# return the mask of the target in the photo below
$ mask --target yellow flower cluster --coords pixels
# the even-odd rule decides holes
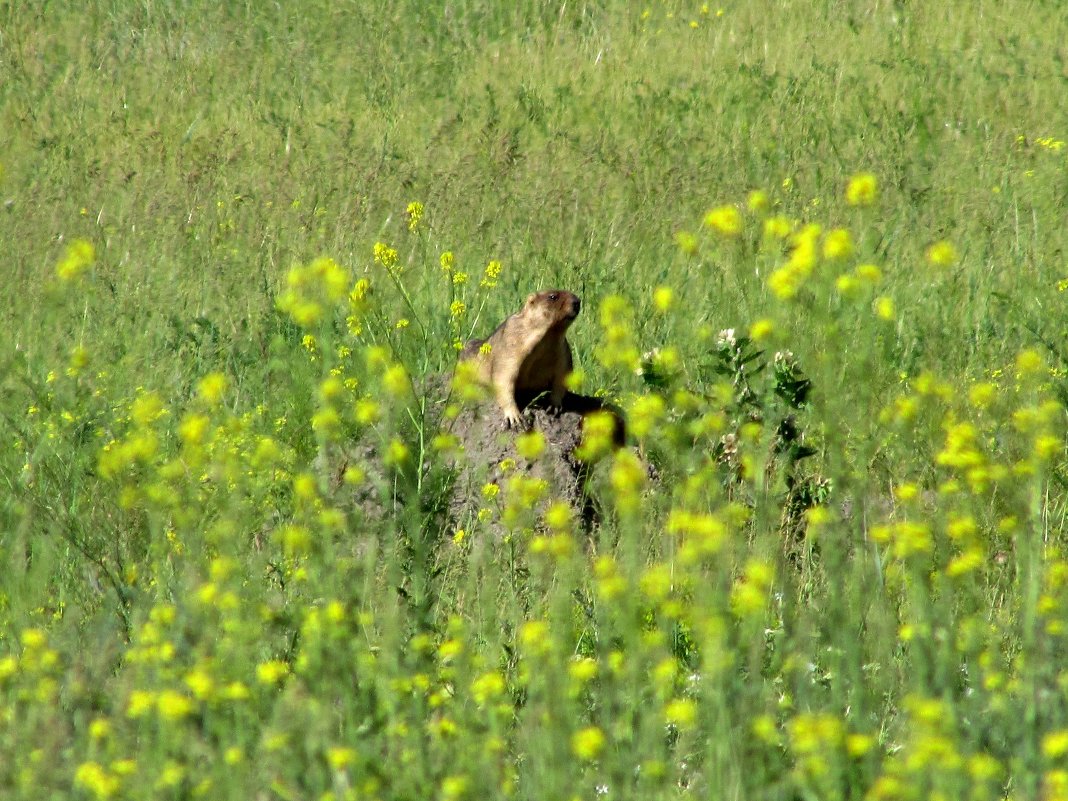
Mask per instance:
[[[333,307],[347,296],[349,289],[349,279],[345,270],[332,259],[322,256],[307,265],[293,267],[287,275],[286,288],[280,295],[277,302],[280,310],[287,314],[301,327],[311,328],[319,324]]]
[[[852,206],[870,206],[876,202],[878,186],[876,177],[872,173],[862,172],[851,177],[847,186],[845,195],[847,203]]]
[[[785,264],[772,272],[768,279],[768,286],[777,297],[784,300],[793,299],[816,268],[818,261],[818,244],[822,231],[821,226],[812,224],[804,227],[790,238],[791,252]]]
[[[638,369],[640,364],[640,352],[636,344],[633,320],[633,309],[625,299],[619,296],[608,296],[602,300],[599,316],[601,331],[601,343],[594,352],[604,369],[634,371]]]
[[[418,228],[424,214],[424,207],[422,203],[417,201],[413,201],[408,204],[406,208],[406,213],[408,220],[408,229],[413,232]]]
[[[63,282],[70,282],[81,278],[88,269],[96,260],[96,253],[95,248],[90,242],[83,240],[75,240],[67,247],[64,255],[57,265],[56,270],[57,277]]]

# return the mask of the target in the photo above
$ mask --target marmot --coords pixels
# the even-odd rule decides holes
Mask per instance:
[[[565,382],[573,367],[572,351],[565,337],[566,330],[579,314],[581,303],[579,298],[571,292],[555,289],[530,294],[521,310],[505,319],[487,339],[469,340],[460,354],[460,360],[477,360],[479,380],[491,387],[508,427],[518,427],[522,419],[517,399],[525,403],[548,391],[551,406],[561,410],[567,390]]]

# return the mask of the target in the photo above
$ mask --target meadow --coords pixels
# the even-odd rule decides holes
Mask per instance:
[[[1068,115],[1068,20],[1057,2],[793,0],[739,2],[410,0],[210,3],[199,0],[0,1],[0,759],[0,796],[13,799],[754,799],[1068,799],[1068,313]],[[591,522],[521,470],[480,487],[473,512],[459,520],[441,511],[459,449],[448,425],[476,390],[460,378],[446,402],[428,396],[428,376],[451,373],[462,341],[486,334],[530,292],[555,286],[578,293],[584,310],[571,329],[576,391],[605,397],[626,413],[629,443],[617,451],[594,417],[580,452],[590,466]],[[518,438],[522,454],[536,461],[546,444],[537,432]],[[327,467],[329,454],[354,445],[356,457]]]

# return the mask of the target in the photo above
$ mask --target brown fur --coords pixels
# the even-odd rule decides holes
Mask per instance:
[[[459,359],[476,361],[480,380],[492,389],[496,400],[509,426],[519,426],[521,419],[517,396],[526,399],[548,392],[551,405],[557,409],[561,408],[567,392],[565,382],[573,367],[573,355],[565,336],[567,329],[579,313],[581,304],[578,296],[563,290],[549,290],[529,295],[522,309],[509,317],[486,339],[471,340],[464,347]],[[482,347],[489,344],[489,353],[482,353]]]

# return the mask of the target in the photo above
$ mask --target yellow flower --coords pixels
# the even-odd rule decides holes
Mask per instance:
[[[582,441],[579,447],[575,452],[576,457],[587,462],[593,462],[608,454],[611,450],[616,427],[616,418],[609,412],[603,410],[589,413],[584,420],[582,429]]]
[[[141,426],[148,426],[168,413],[159,394],[153,391],[141,393],[130,406],[130,415],[134,422]]]
[[[766,601],[766,595],[757,587],[743,581],[737,581],[731,591],[730,600],[732,610],[737,617],[746,617],[758,613],[763,609]]]
[[[664,713],[667,722],[675,725],[681,729],[686,729],[692,727],[696,718],[696,705],[692,700],[686,699],[674,699],[665,706]]]
[[[463,642],[458,639],[450,638],[441,643],[438,649],[438,654],[440,659],[443,664],[452,660],[463,652]]]
[[[547,651],[550,645],[548,624],[544,621],[528,621],[519,628],[518,637],[521,646],[530,653],[543,653]]]
[[[536,461],[543,453],[546,446],[546,441],[544,436],[540,431],[532,430],[517,437],[515,443],[517,452],[524,458],[530,461]]]
[[[329,257],[321,257],[305,266],[298,265],[292,268],[287,275],[287,289],[278,296],[277,307],[288,315],[299,325],[308,328],[320,322],[325,312],[324,303],[331,304],[336,303],[344,298],[348,290],[348,277],[344,269]]]
[[[545,523],[553,530],[558,532],[570,530],[573,520],[573,513],[571,507],[566,503],[562,501],[557,501],[549,505],[545,512],[544,517]]]
[[[596,759],[602,750],[605,742],[605,736],[602,730],[595,726],[589,726],[578,731],[573,735],[571,744],[573,753],[582,760],[589,761]]]
[[[163,690],[157,698],[157,707],[162,718],[170,720],[179,720],[189,715],[193,710],[193,702],[185,695],[172,690]]]
[[[881,296],[875,300],[875,307],[876,315],[881,319],[888,322],[892,322],[896,316],[895,304],[892,299],[886,296]]]
[[[275,535],[280,542],[286,554],[290,556],[301,556],[306,554],[311,550],[313,541],[309,530],[304,526],[296,524],[288,524],[279,528]]]
[[[858,293],[860,289],[860,283],[854,275],[841,275],[836,279],[835,286],[839,293],[844,297],[849,297]]]
[[[663,564],[653,564],[642,575],[639,580],[639,587],[644,595],[654,602],[662,601],[670,593],[672,586],[672,579],[670,566]]]
[[[405,368],[401,365],[397,364],[391,366],[384,372],[382,380],[383,388],[392,396],[396,398],[406,395],[409,391],[411,387],[411,383]]]
[[[191,690],[195,697],[201,700],[206,700],[210,698],[214,689],[214,682],[210,675],[206,672],[200,669],[189,672],[184,678],[184,683]]]
[[[952,516],[946,526],[947,532],[950,538],[956,542],[965,542],[973,540],[978,528],[974,518],[970,515]]]
[[[343,392],[344,386],[341,380],[335,376],[330,376],[321,382],[319,388],[319,397],[324,402],[330,402],[340,397]]]
[[[261,684],[268,685],[277,684],[287,676],[289,672],[289,667],[286,663],[279,660],[271,660],[260,664],[256,668],[257,679]]]
[[[97,718],[90,723],[89,728],[89,735],[94,740],[102,740],[110,734],[111,730],[111,725],[108,720],[101,718]]]
[[[679,231],[675,237],[677,246],[685,255],[692,256],[696,255],[698,251],[698,240],[693,234],[687,231]]]
[[[847,736],[845,740],[846,751],[851,757],[858,758],[868,753],[875,744],[875,738],[870,735],[854,733]]]
[[[653,293],[653,303],[656,310],[662,313],[668,312],[673,305],[674,293],[671,287],[665,286],[657,286]]]
[[[792,249],[786,266],[795,271],[802,278],[809,276],[815,267],[818,255],[816,246],[822,230],[818,224],[808,224],[792,236],[790,242]]]
[[[209,418],[204,415],[198,414],[190,414],[185,416],[179,426],[179,434],[182,440],[186,445],[193,446],[201,444],[204,438],[210,424]]]
[[[969,400],[972,405],[979,409],[986,409],[992,404],[996,397],[997,391],[997,387],[992,383],[984,382],[974,385],[969,391]]]
[[[773,321],[767,318],[763,318],[753,323],[749,330],[750,337],[753,341],[758,343],[767,339],[774,331],[774,325]]]
[[[980,548],[973,547],[951,559],[946,568],[946,574],[951,577],[957,577],[974,571],[982,566],[986,560],[985,556]]]
[[[111,774],[101,765],[92,761],[81,763],[75,772],[74,784],[87,790],[97,799],[106,799],[115,795],[119,788],[120,784],[119,778]]]
[[[27,628],[21,632],[19,639],[23,647],[27,651],[34,651],[44,648],[48,643],[47,633],[41,629],[35,628]]]
[[[155,784],[155,789],[166,789],[175,787],[180,784],[185,776],[185,768],[176,762],[172,761],[168,761],[164,765]]]
[[[82,345],[77,345],[71,351],[68,363],[67,374],[71,376],[76,376],[88,366],[90,359],[90,353],[88,349]]]
[[[593,680],[598,675],[598,665],[596,661],[587,657],[585,658],[579,658],[569,663],[568,668],[569,675],[576,681],[583,684]]]
[[[754,719],[751,724],[750,729],[755,736],[761,741],[769,745],[778,745],[779,741],[778,729],[775,719],[769,715],[760,715]]]
[[[127,758],[113,761],[109,767],[116,775],[123,776],[131,775],[137,771],[137,762],[133,759]]]
[[[299,498],[305,501],[313,501],[318,497],[316,477],[309,472],[302,472],[294,477],[293,482],[293,487],[295,495]]]
[[[328,762],[333,769],[337,771],[343,770],[355,762],[356,752],[353,748],[345,747],[332,747],[327,749],[326,756]]]
[[[854,272],[858,279],[867,284],[872,285],[879,284],[882,280],[882,271],[877,265],[871,264],[864,264],[857,266]]]
[[[594,565],[594,574],[597,580],[597,589],[602,598],[609,601],[622,595],[627,589],[627,584],[625,578],[619,575],[616,564],[610,556],[603,556],[598,558]]]
[[[1059,453],[1064,448],[1062,440],[1058,437],[1047,433],[1036,438],[1034,444],[1035,456],[1042,461],[1047,461]]]
[[[127,705],[126,717],[135,718],[142,717],[155,707],[156,697],[154,693],[150,691],[140,690],[135,690],[130,693]]]
[[[467,777],[463,775],[451,775],[444,778],[441,783],[441,793],[442,801],[455,801],[464,797],[467,795],[469,784]]]
[[[1043,755],[1050,759],[1061,759],[1068,754],[1068,730],[1061,730],[1047,734],[1044,738],[1041,746]]]
[[[899,559],[905,559],[914,554],[928,553],[934,548],[929,526],[924,524],[908,521],[902,521],[891,525],[877,526],[873,527],[871,534],[873,540],[877,542],[891,542],[893,555]]]
[[[826,259],[832,260],[845,259],[849,257],[853,254],[854,249],[851,236],[848,230],[844,229],[836,229],[828,232],[824,240],[823,247],[823,254]]]
[[[327,257],[318,257],[306,269],[315,282],[323,296],[330,302],[336,303],[345,298],[348,291],[349,279],[344,269],[331,258]]]
[[[1026,349],[1019,352],[1016,361],[1016,371],[1017,377],[1021,379],[1033,375],[1041,373],[1045,367],[1043,358],[1040,352],[1034,349]]]
[[[730,598],[731,608],[735,615],[741,618],[757,614],[765,608],[774,578],[774,569],[772,565],[753,559],[747,563],[743,576],[737,580],[732,588]]]
[[[88,268],[92,265],[96,258],[95,249],[92,244],[84,240],[75,240],[68,247],[63,257],[57,266],[56,271],[57,275],[61,281],[66,282],[74,281],[81,277]]]
[[[336,625],[341,623],[345,619],[346,613],[345,607],[343,603],[334,599],[328,603],[325,608],[325,615],[328,621]]]
[[[1003,771],[1001,766],[995,758],[987,754],[979,753],[970,757],[968,761],[968,772],[975,779],[979,781],[985,781],[996,780],[1002,775]]]
[[[322,305],[314,301],[306,300],[287,303],[285,298],[279,298],[279,308],[289,313],[292,318],[299,326],[307,328],[315,325],[321,321],[324,311]]]
[[[795,297],[803,281],[804,276],[797,271],[788,267],[781,267],[772,272],[768,278],[768,286],[776,297],[782,300],[788,300]]]
[[[211,405],[215,405],[220,402],[228,387],[228,382],[226,376],[219,372],[212,372],[201,379],[198,385],[198,395],[206,402]]]
[[[502,263],[497,260],[491,260],[486,267],[484,274],[480,282],[480,287],[487,288],[493,288],[497,286],[498,279],[502,270]]]
[[[705,225],[725,237],[736,237],[741,234],[743,222],[741,214],[734,205],[725,205],[709,210],[704,219]]]
[[[378,263],[388,270],[391,270],[396,267],[398,260],[398,252],[393,248],[381,242],[376,242],[373,248],[374,261]]]
[[[747,207],[750,211],[758,214],[766,212],[770,206],[770,201],[767,193],[762,190],[752,190],[747,197]]]
[[[354,416],[357,422],[363,425],[369,425],[379,420],[382,414],[382,408],[378,402],[370,398],[364,398],[357,401],[354,410]]]
[[[782,240],[787,238],[793,230],[793,223],[788,218],[781,216],[776,216],[765,219],[763,227],[763,237],[770,239],[777,239]]]
[[[615,455],[610,473],[610,481],[615,493],[616,504],[622,510],[634,511],[640,498],[640,492],[647,479],[646,469],[635,453],[627,449],[620,449]]]
[[[721,550],[727,535],[727,526],[719,519],[709,514],[696,514],[680,510],[671,510],[664,528],[668,534],[686,536],[680,554],[684,560],[691,563],[715,554]]]
[[[348,296],[349,307],[355,312],[362,311],[372,293],[372,288],[370,280],[366,278],[361,278],[355,282]]]
[[[666,413],[666,405],[663,399],[658,395],[649,394],[637,397],[631,405],[628,416],[631,432],[634,436],[640,439],[645,437],[654,431]]]
[[[250,696],[250,692],[244,684],[238,681],[233,681],[222,690],[223,696],[229,700],[236,701],[245,700]]]
[[[872,205],[875,201],[877,193],[877,179],[873,174],[865,172],[853,175],[848,182],[845,195],[848,204],[854,206],[865,206]]]
[[[958,256],[955,247],[949,241],[943,240],[931,245],[926,252],[926,257],[929,263],[933,266],[943,268],[952,266],[957,260]]]
[[[450,251],[446,251],[441,254],[439,261],[443,272],[447,274],[451,273],[455,262],[454,254]]]
[[[791,720],[786,727],[789,734],[792,748],[801,754],[811,754],[835,747],[841,740],[843,736],[843,726],[841,721],[832,715],[824,713],[803,713]]]
[[[498,672],[490,671],[476,678],[471,684],[471,693],[477,704],[481,706],[503,694],[506,688],[505,678]]]
[[[418,226],[423,216],[424,211],[424,207],[422,203],[417,201],[413,201],[408,204],[406,208],[406,212],[408,219],[408,227],[410,231],[414,231]]]

